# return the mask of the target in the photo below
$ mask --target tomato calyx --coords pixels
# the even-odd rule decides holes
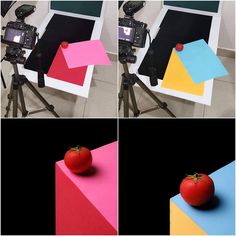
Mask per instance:
[[[195,184],[197,183],[199,179],[203,181],[204,183],[205,181],[205,180],[202,176],[202,175],[195,172],[195,174],[193,175],[187,175],[187,179],[193,179]]]
[[[79,153],[81,151],[82,147],[83,146],[77,145],[76,147],[70,148],[70,149]]]

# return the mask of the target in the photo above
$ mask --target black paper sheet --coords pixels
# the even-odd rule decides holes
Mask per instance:
[[[39,50],[42,54],[42,68],[45,74],[47,74],[53,60],[58,49],[58,48],[62,41],[66,41],[70,43],[78,42],[83,41],[90,40],[95,22],[92,20],[83,19],[61,15],[55,14],[50,21],[46,28],[46,30],[42,37],[37,44],[34,49],[29,56],[25,65],[25,68],[30,70],[37,71],[39,67],[38,60],[36,55]]]
[[[160,29],[155,39],[153,40],[149,50],[152,49],[154,52],[153,61],[153,65],[157,70],[157,76],[159,79],[163,79],[165,72],[172,50],[178,42],[183,44],[198,40],[203,39],[208,42],[211,25],[212,17],[203,15],[181,12],[180,11],[168,10],[160,26]],[[150,59],[146,52],[146,54],[138,70],[139,74],[149,76]]]

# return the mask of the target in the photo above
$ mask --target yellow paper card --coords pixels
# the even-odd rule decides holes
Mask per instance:
[[[195,222],[178,207],[174,202],[170,201],[170,235],[207,235],[207,233],[202,230]]]
[[[171,55],[161,86],[165,88],[171,89],[187,93],[193,94],[199,96],[203,96],[204,90],[204,82],[197,84],[194,83],[192,79],[181,60],[180,59],[174,49],[173,48]]]

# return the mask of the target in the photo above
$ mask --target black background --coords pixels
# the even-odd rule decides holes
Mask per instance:
[[[132,234],[136,235],[141,234],[154,234],[158,235],[169,234],[169,199],[173,196],[179,193],[179,184],[186,174],[193,174],[197,172],[209,174],[234,160],[235,156],[235,127],[234,120],[212,119],[187,120],[183,119],[168,119],[164,120],[156,119],[152,119],[144,120],[139,119],[135,120],[120,120],[119,145],[119,214],[119,224],[120,234]]]
[[[1,218],[1,234],[27,234],[31,235],[36,234],[55,234],[55,162],[62,159],[68,148],[79,145],[93,149],[117,140],[117,120],[77,119],[51,119],[32,120],[34,119],[22,120],[19,119],[11,120],[2,119],[2,175]]]
[[[184,119],[120,119],[119,124],[119,234],[169,234],[169,198],[173,196],[179,192],[179,184],[186,174],[191,174],[197,171],[209,174],[232,161],[235,156],[235,124],[233,119],[206,119],[202,120]],[[28,119],[2,119],[2,169],[1,174],[2,181],[1,224],[2,230],[1,234],[55,234],[55,173],[54,169],[55,161],[63,159],[64,154],[69,147],[79,144],[92,149],[117,140],[117,119],[111,119]]]

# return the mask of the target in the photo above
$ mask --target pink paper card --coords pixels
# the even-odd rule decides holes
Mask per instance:
[[[99,40],[91,40],[87,41],[79,42],[69,44],[67,48],[62,48],[62,51],[64,55],[68,68],[72,68],[85,66],[90,65],[111,65],[110,61],[108,57],[101,41]]]
[[[87,70],[87,66],[79,67],[70,69],[68,67],[61,49],[63,47],[59,47],[57,52],[51,65],[47,75],[52,78],[53,78],[64,81],[70,83],[78,85],[83,86]]]

